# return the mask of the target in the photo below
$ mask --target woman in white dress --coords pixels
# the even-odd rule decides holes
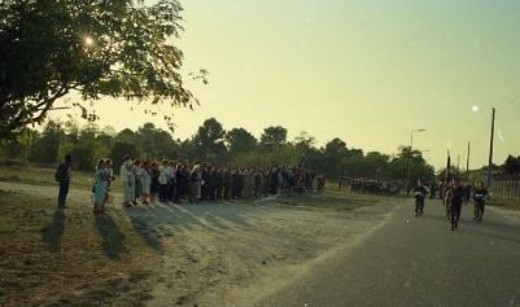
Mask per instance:
[[[123,160],[121,167],[120,172],[121,181],[123,185],[124,195],[124,199],[123,203],[126,208],[130,207],[134,204],[135,198],[135,181],[134,166],[132,161],[130,157],[126,155]]]

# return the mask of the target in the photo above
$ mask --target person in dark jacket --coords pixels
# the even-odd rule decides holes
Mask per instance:
[[[71,157],[68,153],[63,161],[57,168],[55,175],[55,180],[59,183],[58,202],[58,208],[61,209],[65,208],[66,199],[69,189],[71,170]]]
[[[451,229],[452,231],[458,228],[458,222],[460,218],[462,205],[465,197],[465,192],[463,186],[461,186],[459,182],[453,179],[451,189],[452,189],[451,193],[450,206],[450,217]]]
[[[482,217],[484,213],[484,208],[486,199],[487,191],[482,181],[481,180],[477,180],[475,187],[474,195],[473,196],[475,208],[474,209],[474,218],[477,222],[481,222],[482,221]]]
[[[415,217],[419,216],[423,214],[424,208],[425,198],[428,193],[428,190],[425,185],[422,184],[421,180],[418,180],[416,185],[413,190],[414,196],[416,200],[415,204]]]

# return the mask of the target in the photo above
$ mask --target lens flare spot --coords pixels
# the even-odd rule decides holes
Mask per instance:
[[[88,36],[87,36],[84,38],[84,42],[86,46],[92,46],[94,43],[94,41],[92,37]]]

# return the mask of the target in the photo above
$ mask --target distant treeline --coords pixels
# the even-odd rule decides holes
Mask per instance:
[[[0,141],[0,155],[5,158],[13,158],[41,164],[54,164],[60,161],[67,152],[73,156],[73,167],[80,170],[91,171],[99,158],[110,157],[115,161],[117,170],[121,158],[126,154],[145,160],[158,160],[165,159],[198,163],[203,162],[220,166],[269,167],[275,165],[289,165],[298,166],[303,163],[305,167],[332,179],[345,175],[354,178],[369,178],[383,180],[404,180],[407,176],[409,163],[411,182],[419,178],[429,180],[434,177],[434,168],[425,161],[420,151],[414,150],[410,152],[410,147],[400,146],[396,154],[391,156],[378,152],[369,152],[365,154],[361,149],[348,148],[346,142],[338,138],[333,139],[321,147],[316,147],[314,138],[303,132],[291,142],[287,138],[287,129],[281,126],[272,126],[265,128],[259,139],[244,128],[234,128],[226,131],[217,119],[211,118],[204,121],[195,135],[184,140],[174,139],[171,133],[157,127],[152,123],[146,123],[135,131],[127,129],[118,132],[110,127],[101,128],[95,124],[90,123],[81,127],[75,122],[70,120],[65,122],[48,121],[41,132],[27,128],[19,132],[15,138]]]

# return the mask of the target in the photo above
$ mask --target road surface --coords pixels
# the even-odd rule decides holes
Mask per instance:
[[[483,224],[472,221],[472,204],[464,207],[458,230],[450,231],[450,224],[444,217],[441,201],[427,201],[424,216],[417,218],[412,217],[412,200],[408,200],[399,207],[386,223],[356,246],[315,267],[296,281],[256,304],[258,306],[520,306],[520,217],[518,212],[487,208]]]

